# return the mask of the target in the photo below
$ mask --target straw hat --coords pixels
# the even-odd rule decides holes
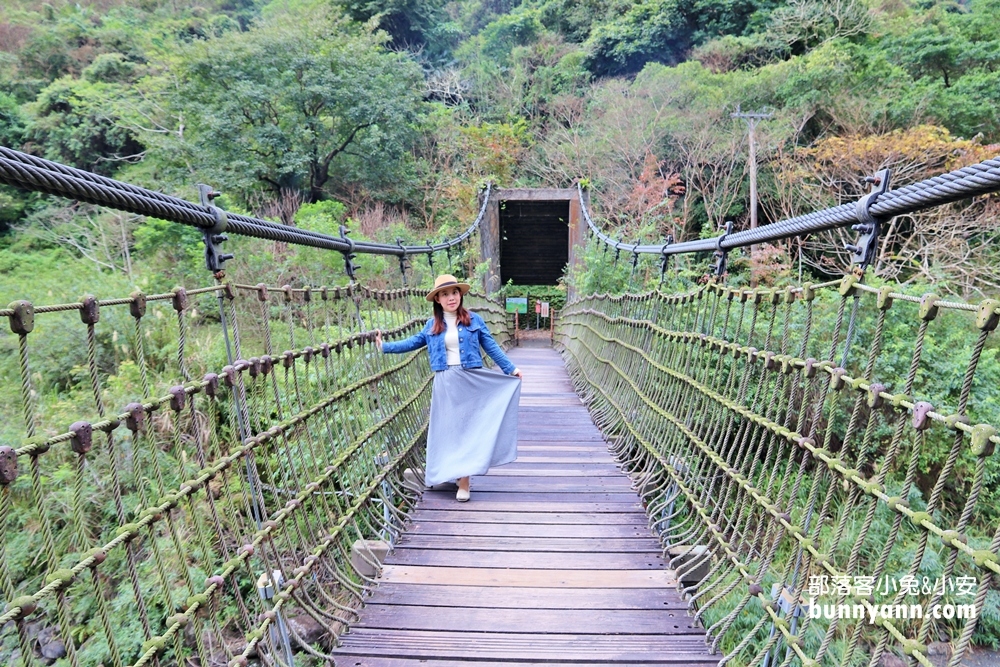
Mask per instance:
[[[470,289],[470,285],[463,282],[459,282],[455,276],[448,274],[444,274],[437,277],[435,280],[433,289],[426,296],[427,301],[433,302],[436,294],[440,291],[452,287],[457,287],[464,296]]]

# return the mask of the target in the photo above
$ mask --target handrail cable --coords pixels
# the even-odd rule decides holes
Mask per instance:
[[[582,196],[582,186],[578,183],[582,211],[588,227],[599,240],[613,249],[638,254],[669,255],[698,252],[727,251],[756,244],[781,240],[805,234],[815,233],[864,222],[857,203],[848,203],[747,230],[731,233],[724,233],[716,237],[673,243],[649,244],[627,243],[614,239],[602,232],[594,222]],[[1000,158],[994,158],[883,193],[866,209],[874,218],[885,219],[968,198],[1000,191]]]
[[[203,231],[214,228],[218,221],[213,208],[75,168],[0,146],[0,182],[28,190],[48,193],[136,214],[150,216],[199,228]],[[492,188],[488,183],[481,207],[475,221],[460,235],[436,244],[405,245],[358,241],[293,227],[255,217],[226,212],[226,232],[252,237],[344,252],[400,256],[430,254],[457,246],[469,239],[483,220]]]

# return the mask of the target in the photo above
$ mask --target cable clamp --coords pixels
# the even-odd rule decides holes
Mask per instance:
[[[871,191],[855,203],[855,212],[859,223],[852,225],[852,229],[858,232],[860,236],[855,244],[845,244],[845,249],[851,252],[851,261],[863,270],[871,264],[874,259],[883,220],[872,215],[870,210],[881,195],[888,191],[891,175],[891,169],[882,169],[873,176],[864,178],[864,182],[872,184]]]
[[[340,238],[348,244],[348,248],[342,252],[344,256],[345,266],[345,271],[352,282],[355,280],[355,275],[357,268],[353,261],[356,257],[354,240],[348,238],[349,231],[344,224],[339,226]]]
[[[396,237],[396,244],[401,249],[401,253],[398,258],[399,262],[399,266],[401,274],[404,289],[407,285],[406,279],[407,259],[408,256],[403,245],[401,237]]]
[[[234,254],[222,253],[221,244],[229,239],[223,232],[227,229],[228,221],[226,211],[214,205],[214,199],[221,194],[206,184],[198,184],[200,204],[212,212],[216,221],[212,227],[202,229],[202,236],[205,247],[205,255],[206,267],[214,274],[222,275],[224,262],[234,258]]]
[[[721,278],[726,274],[728,263],[728,250],[724,250],[722,246],[723,241],[732,233],[733,225],[733,221],[726,221],[723,233],[716,238],[716,249],[714,253],[716,260],[716,264],[714,268],[715,276]]]
[[[660,284],[662,287],[669,260],[669,256],[667,252],[668,246],[674,243],[674,239],[672,235],[668,234],[666,237],[665,242],[661,248],[660,253],[661,253],[660,262],[661,275]]]

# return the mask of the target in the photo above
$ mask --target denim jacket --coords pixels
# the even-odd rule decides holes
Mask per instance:
[[[493,338],[485,322],[478,314],[470,312],[471,321],[467,327],[458,322],[459,349],[462,368],[481,368],[483,364],[480,348],[481,346],[505,373],[509,376],[516,368]],[[420,332],[404,340],[392,342],[384,341],[381,348],[384,353],[404,353],[419,349],[426,345],[428,349],[430,366],[433,371],[442,371],[447,369],[447,358],[444,339],[445,332],[436,335],[430,334],[435,321],[432,316]]]

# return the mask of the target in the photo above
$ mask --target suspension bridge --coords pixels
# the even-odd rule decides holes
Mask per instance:
[[[487,189],[476,221],[459,237],[430,245],[381,244],[312,232],[222,211],[208,187],[198,204],[0,148],[0,182],[194,226],[203,232],[210,283],[153,294],[101,295],[53,305],[14,300],[2,311],[10,326],[4,352],[15,360],[16,376],[4,395],[6,440],[0,447],[0,659],[14,665],[347,665],[377,667],[460,664],[837,665],[961,665],[972,642],[993,631],[1000,558],[996,408],[998,299],[969,304],[866,283],[863,269],[872,258],[880,228],[891,216],[1000,190],[1000,161],[994,160],[892,191],[884,173],[861,202],[711,239],[645,246],[611,239],[593,222],[582,190],[574,201],[593,241],[637,257],[715,252],[717,278],[682,294],[577,295],[558,315],[554,349],[520,347],[511,352],[526,375],[521,402],[518,461],[473,480],[473,502],[455,505],[450,489],[424,489],[421,473],[431,375],[425,355],[383,356],[374,349],[374,329],[391,339],[410,335],[427,319],[423,290],[405,285],[408,257],[449,253],[481,232],[492,198]],[[726,253],[737,247],[857,224],[856,272],[826,283],[746,290],[724,284]],[[226,233],[339,251],[352,281],[348,286],[270,285],[226,278]],[[402,287],[383,291],[354,281],[358,252],[399,257]],[[70,350],[84,351],[70,399],[32,369]],[[503,346],[512,343],[504,311],[487,293],[468,297]]]

